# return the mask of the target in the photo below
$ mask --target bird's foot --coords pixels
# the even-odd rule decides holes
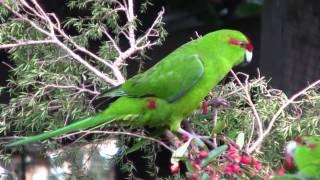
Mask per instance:
[[[198,135],[198,134],[193,133],[195,132],[191,132],[191,133],[181,128],[179,128],[178,131],[182,136],[185,141],[186,139],[186,141],[190,139],[201,139],[206,138],[208,137]]]
[[[207,106],[210,106],[215,109],[220,109],[229,108],[231,106],[229,101],[222,97],[216,97],[212,99],[207,102]]]

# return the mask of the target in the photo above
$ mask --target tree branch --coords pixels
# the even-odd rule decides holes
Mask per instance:
[[[24,41],[18,41],[17,43],[7,44],[0,44],[0,49],[6,49],[15,48],[23,46],[36,45],[47,44],[56,43],[52,40],[26,40]]]
[[[294,102],[295,100],[296,99],[302,95],[303,95],[309,90],[315,87],[320,84],[320,80],[318,80],[308,86],[302,90],[295,94],[283,104],[273,116],[267,128],[261,136],[259,136],[257,140],[252,144],[248,150],[248,152],[249,154],[253,152],[262,144],[264,139],[268,136],[272,129],[273,125],[277,119],[281,114],[287,106]]]

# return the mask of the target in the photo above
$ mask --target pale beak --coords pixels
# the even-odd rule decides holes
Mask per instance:
[[[252,59],[253,55],[252,51],[246,50],[245,55],[245,59],[246,63],[250,63]]]
[[[286,146],[286,153],[290,155],[291,156],[293,156],[294,152],[295,148],[296,150],[297,144],[295,141],[289,141],[287,145]]]

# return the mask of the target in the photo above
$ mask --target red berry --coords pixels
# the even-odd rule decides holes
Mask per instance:
[[[199,158],[202,159],[206,158],[208,154],[208,152],[204,150],[203,150],[199,152]]]
[[[207,169],[210,175],[214,175],[215,173],[214,168],[211,166],[207,166]]]
[[[192,162],[191,164],[194,169],[198,171],[201,170],[201,166],[197,163],[196,162]]]
[[[229,150],[227,153],[227,157],[232,160],[236,162],[239,162],[241,158],[238,151],[233,149]]]
[[[225,168],[225,172],[223,172],[227,175],[229,175],[233,174],[233,168],[232,164],[227,164]]]
[[[262,164],[258,161],[254,161],[254,165],[256,170],[258,171],[262,169]]]
[[[174,164],[170,167],[171,173],[173,173],[174,174],[178,172],[180,167],[179,163],[175,164]]]
[[[226,151],[231,152],[237,152],[238,150],[235,146],[231,145],[229,145],[228,148],[228,150]]]
[[[285,174],[285,170],[286,172],[285,168],[281,167],[278,171],[278,175],[280,175],[280,176]]]
[[[311,149],[314,149],[318,146],[315,144],[310,144],[307,146]]]
[[[241,170],[239,165],[237,164],[232,164],[232,172],[235,173],[239,173],[240,171]]]
[[[213,176],[210,176],[210,180],[217,180],[217,177],[215,175],[211,175]]]
[[[194,173],[192,175],[191,173],[190,179],[193,180],[197,180],[198,178],[198,174]]]
[[[251,160],[252,158],[251,157],[246,155],[242,155],[240,161],[240,163],[244,164],[249,165],[251,164]]]

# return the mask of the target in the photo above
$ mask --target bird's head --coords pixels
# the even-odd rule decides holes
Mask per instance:
[[[230,45],[234,45],[239,47],[245,50],[245,55],[244,59],[246,63],[250,63],[252,59],[253,55],[253,46],[250,40],[248,39],[250,38],[245,38],[248,40],[239,40],[235,38],[230,37],[229,41],[228,41]]]
[[[299,142],[295,141],[289,141],[287,145],[286,144],[285,153],[284,161],[283,161],[285,169],[290,170],[294,169],[295,168],[294,161],[294,153],[297,146]]]
[[[209,38],[212,43],[210,43],[210,48],[212,48],[215,54],[218,54],[222,56],[226,59],[231,60],[231,66],[235,66],[244,63],[250,63],[252,59],[253,55],[253,49],[254,49],[253,45],[247,36],[246,36],[242,33],[238,31],[234,30],[222,29],[224,30],[219,30],[209,34]],[[214,45],[214,48],[211,47]]]

